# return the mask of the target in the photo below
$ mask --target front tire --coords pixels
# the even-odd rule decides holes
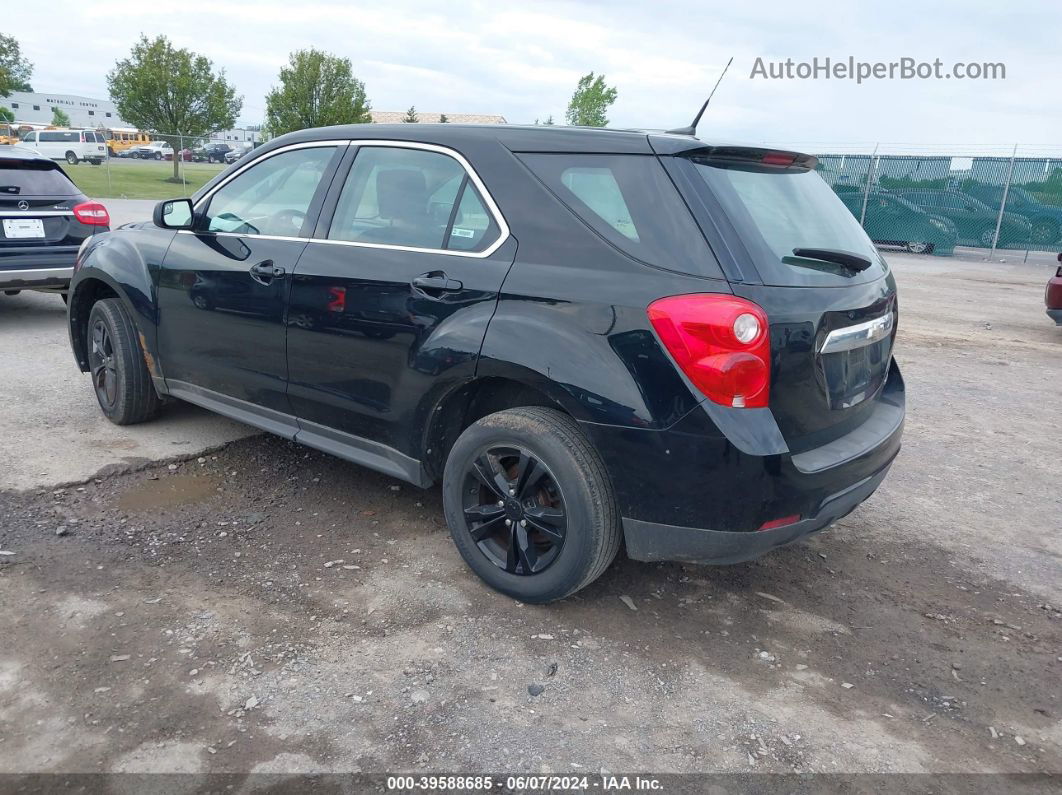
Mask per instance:
[[[614,560],[619,548],[621,533],[613,489],[601,458],[572,418],[556,410],[524,406],[488,415],[469,426],[459,437],[448,456],[443,477],[444,512],[456,546],[469,567],[492,588],[523,602],[541,604],[564,598],[596,580]]]
[[[91,309],[88,320],[88,357],[94,389],[103,414],[116,425],[127,425],[143,422],[156,416],[161,405],[161,401],[155,389],[146,365],[136,329],[131,317],[119,299],[111,298],[96,302]]]
[[[933,243],[921,242],[908,242],[904,245],[907,251],[914,254],[931,254],[934,248]]]
[[[163,158],[162,154],[160,152],[156,152],[154,155],[154,159],[158,161],[162,160]]]

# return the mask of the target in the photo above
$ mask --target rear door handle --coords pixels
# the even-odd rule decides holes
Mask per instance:
[[[275,265],[273,261],[267,259],[252,266],[249,271],[252,278],[262,284],[267,285],[275,278],[281,278],[285,276],[286,270],[282,267]]]
[[[413,278],[411,282],[413,287],[429,295],[457,292],[463,289],[463,283],[454,279],[450,279],[443,271],[433,271]]]

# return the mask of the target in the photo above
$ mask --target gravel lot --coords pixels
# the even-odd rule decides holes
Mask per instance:
[[[1062,772],[1062,567],[1059,402],[1062,386],[1062,333],[1042,313],[1047,266],[889,255],[901,284],[899,357],[910,391],[905,447],[884,485],[872,499],[827,532],[749,564],[720,568],[619,562],[596,583],[560,605],[524,607],[486,590],[465,568],[445,532],[438,490],[423,491],[273,438],[256,435],[198,455],[241,434],[196,410],[172,406],[162,423],[105,431],[88,384],[70,360],[58,298],[22,295],[0,303],[0,340],[13,366],[1,387],[4,400],[0,551],[0,655],[0,772],[326,772],[419,770],[557,772]]]

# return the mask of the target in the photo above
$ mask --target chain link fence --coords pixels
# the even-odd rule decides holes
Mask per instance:
[[[935,152],[932,147],[877,144],[871,147],[820,148],[818,171],[878,245],[897,246],[916,253],[951,255],[956,245],[988,249],[991,255],[998,249],[1034,251],[1062,251],[1062,147],[982,147]]]
[[[94,198],[148,199],[154,200],[191,195],[227,166],[244,156],[260,143],[260,134],[255,134],[256,141],[187,136],[177,133],[149,133],[130,130],[64,130],[42,129],[34,131],[31,137],[23,136],[18,145],[37,149],[48,156],[66,161],[67,173],[85,194]]]

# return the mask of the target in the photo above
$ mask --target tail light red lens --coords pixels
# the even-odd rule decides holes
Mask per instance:
[[[762,162],[767,165],[782,166],[787,167],[793,165],[797,157],[793,154],[778,152],[767,152],[762,158]]]
[[[758,528],[758,531],[764,531],[776,529],[794,524],[800,520],[800,515],[791,515],[785,517],[765,522]]]
[[[770,374],[770,344],[767,317],[763,309],[753,302],[732,295],[692,294],[661,298],[648,306],[648,316],[661,341],[682,371],[698,390],[714,402],[730,407],[747,408],[768,406]]]
[[[104,205],[97,202],[87,202],[76,205],[72,210],[75,217],[79,221],[84,224],[91,225],[101,225],[108,226],[110,222],[109,214]]]

